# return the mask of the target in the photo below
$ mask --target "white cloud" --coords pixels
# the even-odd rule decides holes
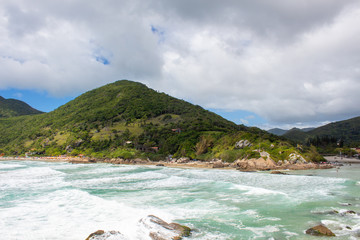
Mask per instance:
[[[112,81],[124,78],[148,83],[149,86],[208,108],[231,110],[247,110],[265,118],[274,125],[318,122],[339,119],[359,115],[360,89],[360,44],[360,29],[355,23],[360,22],[360,4],[354,0],[283,1],[271,0],[262,2],[252,1],[217,1],[213,0],[181,1],[96,1],[74,0],[70,1],[20,0],[3,0],[0,6],[0,88],[24,88],[45,90],[54,95],[60,96],[78,94]],[[154,32],[154,27],[160,31]]]

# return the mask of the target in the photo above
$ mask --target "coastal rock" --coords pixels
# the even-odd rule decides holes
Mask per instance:
[[[182,158],[176,160],[177,163],[187,163],[191,160],[190,159],[186,157],[182,157]]]
[[[329,229],[326,226],[322,225],[319,225],[315,226],[306,230],[306,234],[316,236],[335,236],[335,234]]]
[[[273,171],[269,173],[272,174],[276,174],[283,175],[287,175],[289,174],[279,171]]]
[[[264,158],[254,159],[248,159],[250,160],[244,159],[235,161],[231,166],[238,169],[246,171],[266,170],[274,169],[277,167],[275,162],[269,157],[265,160]]]
[[[214,161],[212,168],[224,168],[225,167],[224,163],[220,160],[219,160],[215,162]]]
[[[117,231],[108,231],[106,232],[102,230],[99,230],[95,232],[90,234],[86,239],[87,240],[127,240],[124,235]]]
[[[249,147],[253,145],[247,140],[241,140],[235,143],[235,148],[237,149],[241,149],[245,147]]]
[[[292,164],[299,163],[304,163],[308,162],[299,154],[293,153],[291,153],[288,158],[290,163]]]
[[[183,238],[181,237],[185,237],[190,236],[191,229],[185,226],[175,223],[168,223],[158,217],[151,215],[147,216],[147,217],[140,220],[140,224],[142,224],[149,233],[150,238],[153,240],[179,240]]]

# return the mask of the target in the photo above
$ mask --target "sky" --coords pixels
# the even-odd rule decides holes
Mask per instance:
[[[104,0],[100,1],[78,0],[0,0],[0,95],[6,98],[13,98],[25,101],[35,108],[48,112],[87,91],[121,79],[127,79],[144,83],[151,88],[188,101],[215,112],[234,122],[266,129],[277,127],[284,128],[318,126],[327,123],[360,116],[360,17],[360,0],[296,0],[292,1],[274,0],[261,1],[247,0],[183,0],[179,1],[159,0]]]

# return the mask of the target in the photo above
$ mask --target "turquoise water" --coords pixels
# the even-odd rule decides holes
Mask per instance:
[[[99,229],[120,231],[130,239],[150,239],[142,232],[139,220],[151,214],[159,217],[169,222],[174,221],[188,226],[194,229],[191,239],[319,239],[303,234],[306,229],[320,223],[326,224],[338,237],[331,239],[360,239],[360,216],[356,214],[347,214],[347,209],[360,213],[360,165],[345,166],[340,169],[319,170],[288,172],[293,175],[274,175],[267,173],[247,173],[231,170],[166,168],[162,167],[100,164],[78,164],[25,161],[0,161],[0,239],[84,239],[91,233]]]

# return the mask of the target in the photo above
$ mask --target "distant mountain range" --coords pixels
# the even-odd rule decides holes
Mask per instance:
[[[42,113],[42,112],[33,108],[26,103],[22,101],[14,99],[6,99],[0,96],[0,118],[5,118],[18,116],[27,115],[39,114]]]
[[[278,136],[281,136],[289,132],[294,131],[308,132],[316,128],[293,128],[289,130],[286,130],[278,128],[274,128],[269,130],[268,131],[268,132]]]

